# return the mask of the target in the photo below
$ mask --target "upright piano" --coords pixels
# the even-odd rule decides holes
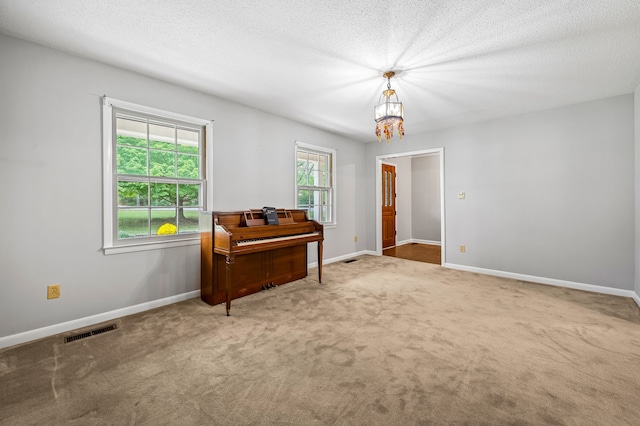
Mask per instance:
[[[318,282],[322,277],[323,225],[314,220],[309,219],[306,210],[294,209],[290,210],[276,209],[277,224],[267,224],[266,216],[262,209],[254,209],[246,211],[224,212],[201,212],[201,299],[212,306],[225,301],[227,317],[229,315],[231,300],[269,288],[303,278],[307,276],[307,243],[318,242]]]

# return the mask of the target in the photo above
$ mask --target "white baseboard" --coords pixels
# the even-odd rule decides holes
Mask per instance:
[[[562,280],[501,271],[455,264],[445,263],[443,266],[447,268],[482,274],[514,279],[524,281],[574,289],[604,294],[633,298],[640,307],[640,299],[634,291],[594,285]]]
[[[148,302],[82,318],[16,334],[0,338],[0,349],[52,336],[61,333],[85,327],[152,309],[198,297],[200,296],[200,290],[190,292]]]
[[[441,241],[424,240],[418,239],[410,239],[412,240],[408,240],[412,243],[424,244],[431,245],[436,245],[441,246]]]
[[[441,246],[441,242],[439,241],[426,240],[416,239],[407,239],[409,240],[404,240],[396,242],[396,246],[400,246],[414,243],[430,245],[436,245]]]
[[[328,259],[323,259],[323,265],[325,265],[346,260],[362,255],[370,255],[377,256],[378,254],[374,251],[366,250],[362,250],[364,251],[356,252],[352,253],[332,258]],[[308,268],[318,267],[318,262],[308,263]]]

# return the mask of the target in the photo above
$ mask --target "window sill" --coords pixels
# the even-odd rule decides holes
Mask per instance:
[[[105,255],[109,255],[152,250],[197,245],[201,244],[199,236],[195,238],[192,238],[168,241],[150,242],[105,247],[103,249]]]

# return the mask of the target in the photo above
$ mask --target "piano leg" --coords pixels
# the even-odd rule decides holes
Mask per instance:
[[[323,248],[323,243],[322,241],[318,241],[318,279],[319,283],[321,283],[322,275],[322,268]]]
[[[232,282],[234,261],[234,257],[234,255],[226,256],[226,266],[225,271],[226,275],[225,279],[226,283],[226,315],[230,317],[230,309],[231,305],[230,290],[232,287]]]

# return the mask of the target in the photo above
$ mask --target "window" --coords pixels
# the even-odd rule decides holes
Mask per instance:
[[[206,130],[210,123],[205,121],[105,98],[103,111],[104,141],[104,248],[106,253],[183,245],[189,241],[199,241],[199,211],[205,208],[205,173],[204,151]]]
[[[336,151],[330,149],[308,145],[298,142],[296,146],[296,207],[308,211],[309,218],[325,224],[336,224],[335,203],[335,163]]]

